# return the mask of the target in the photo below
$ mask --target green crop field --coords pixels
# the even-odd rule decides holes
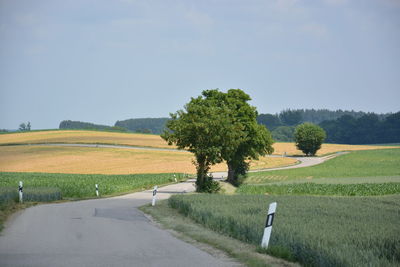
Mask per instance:
[[[31,173],[14,173],[0,172],[0,188],[5,187],[13,187],[17,190],[19,181],[23,181],[25,189],[40,187],[45,187],[58,188],[61,192],[63,198],[86,198],[95,197],[95,184],[99,184],[99,191],[101,195],[113,195],[147,189],[154,185],[160,185],[169,183],[174,181],[174,174],[144,174],[122,175],[74,174]],[[176,173],[176,177],[179,181],[184,179],[184,175]]]
[[[58,188],[42,187],[36,187],[23,190],[23,200],[30,202],[48,202],[52,201],[61,200],[62,196],[61,192]],[[14,186],[14,188],[10,187],[0,187],[0,204],[9,201],[15,201],[15,202],[19,201],[19,196],[18,192]]]
[[[269,203],[277,201],[278,205],[273,227],[269,249],[270,254],[298,261],[302,264],[312,266],[400,266],[400,224],[400,195],[373,197],[331,197],[309,196],[273,196],[251,195],[232,195],[234,196],[198,194],[188,196],[178,195],[170,198],[169,205],[199,223],[218,232],[222,233],[248,243],[259,245],[261,241],[268,207]]]
[[[337,184],[305,183],[284,184],[276,185],[278,184],[260,185],[244,185],[237,190],[238,193],[249,194],[263,194],[286,195],[325,195],[348,196],[367,196],[395,194],[400,194],[400,177],[399,182],[395,183],[368,183],[346,184]]]
[[[274,171],[251,173],[245,183],[252,184],[262,184],[272,182],[302,179],[306,179],[311,180],[317,178],[335,178],[358,177],[370,177],[393,176],[400,176],[400,149],[388,149],[386,150],[354,151],[348,154],[339,156],[322,164],[305,168],[293,169]]]
[[[400,266],[400,260],[400,197],[400,149],[390,149],[388,150],[359,151],[337,157],[317,166],[295,169],[254,173],[250,173],[247,182],[239,187],[236,195],[207,195],[203,194],[174,196],[168,202],[171,207],[188,217],[210,229],[250,244],[260,245],[269,203],[276,201],[278,205],[269,248],[266,252],[275,256],[297,261],[306,266]]]

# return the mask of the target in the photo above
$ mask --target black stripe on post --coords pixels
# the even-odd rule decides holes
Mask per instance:
[[[153,190],[153,196],[155,196],[157,192],[157,190]]]
[[[274,218],[274,214],[276,213],[270,213],[272,214],[268,214],[266,222],[266,226],[264,227],[268,227],[272,226]]]
[[[18,188],[19,192],[23,192],[23,187],[21,186],[19,186],[19,190]]]

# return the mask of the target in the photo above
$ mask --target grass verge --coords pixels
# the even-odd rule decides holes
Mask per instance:
[[[139,209],[148,214],[158,223],[164,228],[173,231],[173,234],[187,242],[197,245],[198,242],[209,245],[228,254],[231,257],[248,266],[296,266],[296,264],[287,262],[283,260],[266,255],[257,252],[257,246],[241,242],[236,239],[219,234],[197,223],[191,219],[182,215],[175,209],[169,207],[167,200],[157,202],[157,205],[153,207],[149,205],[142,206]],[[212,254],[217,252],[213,249],[208,249],[203,246],[199,246]]]
[[[400,240],[399,231],[400,211],[400,195],[373,197],[329,197],[301,196],[223,195],[198,194],[196,195],[179,195],[171,197],[168,202],[170,206],[176,209],[182,214],[188,217],[210,229],[253,245],[257,247],[261,240],[266,217],[266,211],[270,202],[277,202],[278,206],[276,214],[269,248],[267,252],[273,255],[298,260],[302,265],[315,266],[400,266]]]

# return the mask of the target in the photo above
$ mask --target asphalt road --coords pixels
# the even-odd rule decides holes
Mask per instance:
[[[300,157],[286,156],[288,157],[296,159],[298,162],[298,164],[282,167],[273,168],[265,169],[250,170],[249,172],[271,171],[278,170],[290,169],[308,167],[320,164],[328,160],[341,155],[349,153],[347,152],[338,152],[336,153],[322,157]],[[227,172],[213,172],[212,174],[214,178],[220,179],[222,176],[222,178],[227,177]],[[273,155],[269,155],[269,157],[280,157],[282,156]]]
[[[137,207],[151,202],[152,194],[151,190],[112,198],[70,202],[57,204],[48,204],[31,207],[16,215],[7,224],[0,237],[0,266],[135,266],[241,266],[232,260],[225,258],[217,258],[192,245],[179,240],[166,231],[159,229],[140,212]],[[168,198],[173,193],[190,192],[194,190],[193,182],[185,182],[167,186],[160,189],[157,195],[158,199]]]

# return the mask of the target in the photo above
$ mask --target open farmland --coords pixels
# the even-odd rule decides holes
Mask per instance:
[[[0,136],[0,145],[15,144],[29,144],[52,143],[69,143],[102,144],[111,144],[146,147],[165,148],[176,148],[173,146],[169,146],[160,136],[156,135],[129,133],[108,132],[96,131],[74,130],[55,130],[53,131],[40,131],[16,133],[2,134]],[[317,155],[323,155],[342,151],[367,150],[375,149],[392,148],[392,146],[379,146],[357,145],[349,145],[323,144]],[[303,153],[295,148],[294,143],[276,143],[273,145],[275,155],[281,155],[285,153],[288,155],[300,155]]]
[[[0,172],[35,172],[58,173],[95,174],[127,174],[150,173],[170,173],[174,172],[185,173],[195,173],[195,167],[192,162],[193,156],[190,152],[159,151],[139,149],[120,149],[112,148],[45,146],[39,146],[32,145],[28,146],[0,146]],[[277,157],[263,157],[256,161],[251,162],[252,169],[272,168],[282,166],[290,165],[295,163],[296,159]],[[226,171],[226,164],[219,164],[212,167],[212,171]]]

